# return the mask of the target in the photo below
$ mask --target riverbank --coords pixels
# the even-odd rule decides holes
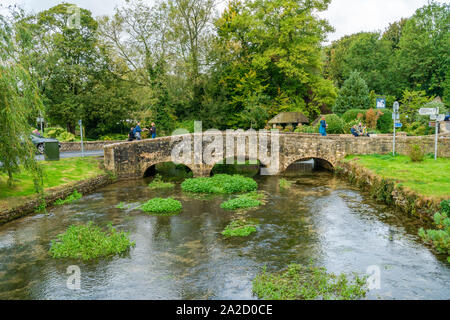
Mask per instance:
[[[373,198],[395,206],[405,212],[427,220],[431,220],[435,212],[439,210],[440,201],[450,199],[450,181],[445,173],[450,172],[450,159],[446,158],[440,158],[436,161],[430,158],[426,158],[423,162],[412,162],[408,157],[400,155],[394,157],[391,155],[353,155],[346,158],[338,163],[336,170],[338,174],[346,176],[350,181],[369,192]]]
[[[42,161],[42,166],[44,174],[44,195],[46,207],[52,205],[56,200],[65,198],[76,190],[83,194],[89,193],[102,186],[109,184],[115,179],[104,170],[102,161],[97,158],[68,158],[57,161]],[[30,213],[35,212],[38,208],[42,206],[42,200],[39,195],[35,193],[31,175],[27,171],[22,171],[21,173],[14,175],[14,181],[11,187],[7,187],[7,176],[4,174],[0,174],[0,224],[2,224]]]

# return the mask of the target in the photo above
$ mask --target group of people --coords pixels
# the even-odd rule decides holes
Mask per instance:
[[[369,134],[367,130],[367,127],[360,122],[359,123],[358,125],[354,125],[350,130],[352,135],[356,137],[363,136],[369,137]],[[322,117],[320,123],[319,129],[319,133],[323,136],[327,136],[327,134],[326,130],[328,126],[326,122],[325,117]]]
[[[128,141],[139,140],[141,140],[141,135],[143,131],[149,131],[150,134],[153,139],[156,138],[156,130],[155,123],[151,123],[151,125],[150,129],[145,128],[141,129],[140,124],[140,122],[139,121],[135,127],[131,127],[130,131],[128,135]]]
[[[357,125],[355,125],[351,128],[350,132],[351,130],[352,135],[356,137],[363,136],[369,137],[369,135],[367,131],[367,127],[365,125],[363,126],[361,122]]]

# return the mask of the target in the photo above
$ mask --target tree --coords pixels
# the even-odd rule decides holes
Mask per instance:
[[[450,49],[450,4],[440,4],[433,1],[427,5],[417,10],[415,14],[407,21],[402,31],[397,58],[397,63],[402,78],[405,79],[405,88],[412,90],[425,90],[428,95],[444,96],[445,82],[448,77],[450,62],[450,57],[448,53]]]
[[[326,10],[330,1],[326,0],[317,1],[269,0],[255,0],[243,2],[233,0],[219,19],[215,23],[218,35],[216,47],[219,51],[218,57],[213,68],[218,74],[218,85],[214,94],[223,94],[227,103],[223,112],[228,114],[227,126],[250,127],[250,123],[240,116],[247,106],[254,103],[255,96],[265,97],[264,107],[269,118],[282,111],[292,111],[301,110],[313,117],[319,113],[321,108],[326,108],[327,103],[334,102],[335,94],[332,82],[324,80],[321,74],[322,68],[321,43],[325,38],[326,33],[332,30],[327,22],[318,18],[314,12]]]
[[[370,106],[370,102],[369,91],[365,81],[360,76],[359,72],[355,71],[350,74],[349,78],[345,81],[342,87],[339,92],[336,102],[333,108],[333,112],[337,114],[342,115],[346,111],[350,109],[368,109]]]
[[[12,185],[13,173],[20,171],[20,164],[32,173],[35,187],[37,192],[42,190],[42,172],[35,159],[35,148],[29,138],[32,129],[28,123],[28,118],[38,114],[42,109],[42,103],[36,81],[28,71],[28,65],[29,57],[24,56],[25,48],[30,46],[28,30],[19,25],[17,28],[6,18],[0,14],[0,133],[0,161],[2,165],[0,169],[8,173],[8,185]],[[23,16],[21,12],[12,12],[15,18],[19,19]]]
[[[431,97],[427,97],[425,90],[415,91],[410,91],[405,89],[403,93],[402,99],[400,101],[400,113],[402,122],[411,123],[417,120],[419,116],[418,110],[423,107],[434,99]]]

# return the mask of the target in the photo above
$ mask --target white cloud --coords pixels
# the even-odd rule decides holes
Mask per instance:
[[[382,31],[389,26],[389,24],[404,18],[412,16],[417,9],[429,3],[428,0],[332,0],[328,10],[319,14],[319,17],[326,18],[335,29],[335,32],[329,35],[329,42],[339,39],[343,36],[363,31]],[[450,0],[441,0],[441,3],[450,3]]]
[[[340,38],[345,35],[356,33],[362,31],[373,31],[384,30],[391,23],[399,20],[403,17],[410,17],[419,8],[427,4],[429,0],[332,0],[328,10],[319,14],[322,18],[326,18],[335,29],[335,32],[329,35],[329,42]],[[109,14],[113,12],[115,7],[123,4],[126,0],[66,0],[66,2],[77,4],[79,6],[91,10],[94,16]],[[37,12],[48,9],[64,1],[58,0],[0,0],[0,4],[5,5],[19,4],[28,11],[33,12]],[[440,0],[441,3],[450,3],[450,0]],[[151,3],[154,0],[146,0]],[[223,3],[219,6],[224,7]],[[224,2],[227,0],[220,0]]]

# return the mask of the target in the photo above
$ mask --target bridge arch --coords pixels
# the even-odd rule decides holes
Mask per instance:
[[[281,173],[287,170],[289,166],[297,162],[302,161],[306,161],[312,159],[321,167],[331,171],[333,171],[335,167],[334,159],[330,157],[313,155],[303,155],[301,156],[294,156],[290,157],[284,161],[282,166],[280,166],[280,173]]]

